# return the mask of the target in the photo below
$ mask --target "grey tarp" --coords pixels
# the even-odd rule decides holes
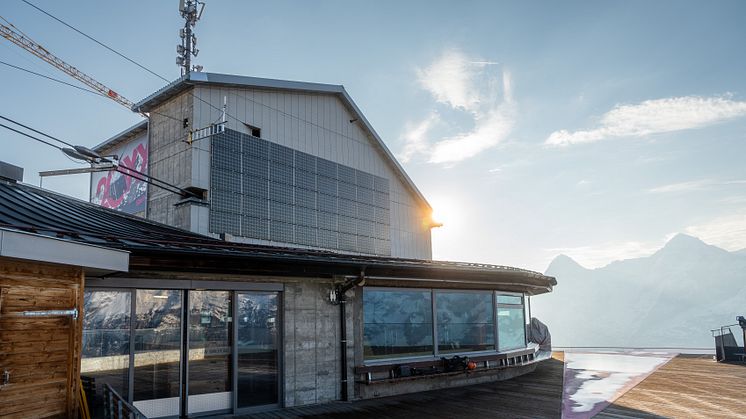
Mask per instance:
[[[529,341],[538,344],[541,350],[551,351],[551,335],[547,326],[536,318],[532,318],[529,327]]]

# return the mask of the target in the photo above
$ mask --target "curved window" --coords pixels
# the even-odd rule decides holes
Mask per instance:
[[[493,301],[491,292],[458,292],[436,291],[436,298],[438,352],[443,353],[486,350],[494,348],[494,324]]]
[[[497,315],[498,337],[498,347],[500,351],[515,349],[525,347],[526,343],[525,338],[525,323],[523,301],[522,296],[508,295],[497,295]]]
[[[366,359],[426,355],[433,354],[432,302],[430,290],[417,291],[401,290],[372,290],[366,289],[363,295],[364,305],[364,353]]]

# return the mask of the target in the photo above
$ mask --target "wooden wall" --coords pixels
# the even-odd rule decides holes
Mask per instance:
[[[0,418],[78,417],[78,382],[82,339],[83,275],[82,268],[69,266],[29,262],[0,257]],[[75,309],[81,313],[76,321],[71,317],[22,317],[19,313],[26,311]],[[10,372],[9,384],[3,385],[2,374],[5,369]]]

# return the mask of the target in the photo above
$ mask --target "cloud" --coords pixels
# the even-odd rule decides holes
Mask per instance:
[[[686,233],[696,236],[705,242],[722,248],[731,251],[739,250],[746,248],[746,210],[736,214],[718,217],[702,224],[689,226],[685,229]]]
[[[429,163],[454,163],[473,157],[505,140],[513,128],[516,116],[516,107],[513,99],[511,75],[506,71],[496,75],[486,70],[497,62],[473,59],[457,50],[448,50],[426,68],[417,70],[418,83],[431,94],[436,103],[444,105],[453,110],[466,112],[473,122],[473,126],[454,135],[437,135],[435,127],[439,127],[437,132],[458,131],[459,127],[434,110],[423,120],[407,124],[401,138],[405,145],[399,157],[405,162],[410,161],[416,153],[425,156]]]
[[[399,157],[404,163],[409,162],[415,154],[425,152],[429,149],[430,145],[427,139],[429,133],[437,121],[437,114],[433,112],[427,117],[417,123],[408,123],[405,129],[405,133],[401,136],[405,142],[405,146]]]
[[[746,116],[746,102],[732,100],[726,97],[710,97],[686,96],[643,101],[639,104],[629,105],[618,105],[613,109],[602,116],[598,127],[593,129],[574,131],[561,130],[551,133],[544,144],[550,146],[566,146],[577,144],[595,142],[611,138],[624,137],[642,137],[653,134],[701,128],[731,119]]]
[[[648,190],[649,193],[673,193],[688,192],[708,189],[713,187],[746,184],[746,180],[739,180],[721,181],[709,179],[705,179],[701,180],[689,181],[659,186]]]

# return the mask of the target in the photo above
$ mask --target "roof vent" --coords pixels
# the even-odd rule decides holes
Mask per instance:
[[[0,161],[0,179],[12,182],[12,183],[21,182],[23,181],[23,173],[24,169],[20,167],[7,163]]]

